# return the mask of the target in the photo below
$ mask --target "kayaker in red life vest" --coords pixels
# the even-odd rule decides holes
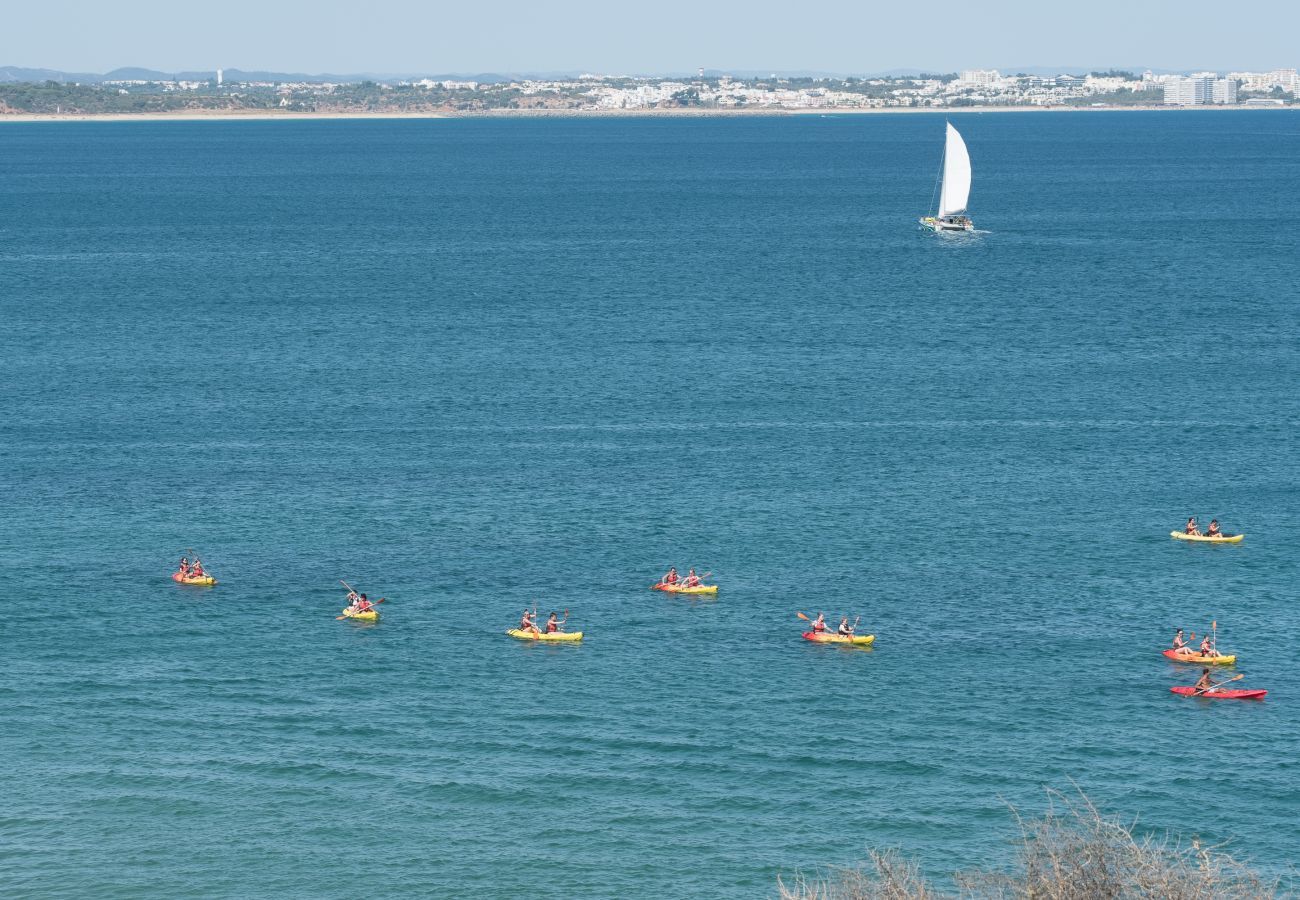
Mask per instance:
[[[841,636],[851,637],[854,632],[854,628],[848,622],[847,616],[843,616],[836,632]]]
[[[1172,647],[1173,650],[1180,653],[1191,652],[1189,647],[1183,636],[1185,631],[1179,628],[1173,640]]]
[[[196,557],[191,567],[190,572],[191,577],[204,577],[206,573],[203,568],[201,561]]]
[[[182,557],[179,564],[179,573],[182,578],[188,577],[189,573],[189,561],[187,557]]]
[[[1202,536],[1197,525],[1195,517],[1190,517],[1185,527],[1185,535]]]
[[[550,614],[546,623],[546,631],[548,634],[561,632],[561,627],[567,620],[567,611],[564,622],[558,621],[557,613],[553,611]]]
[[[366,593],[361,593],[354,606],[354,613],[362,613],[367,612],[373,609],[373,605],[368,599]]]
[[[694,569],[692,567],[689,571],[687,576],[683,582],[683,587],[689,588],[694,587],[699,585],[701,580],[696,574]]]
[[[819,612],[811,627],[814,634],[820,634],[826,631],[827,626],[825,622],[824,613]]]
[[[1219,654],[1213,645],[1212,640],[1210,635],[1205,635],[1200,646],[1200,654],[1203,656],[1218,656]]]
[[[1222,534],[1216,518],[1210,522],[1206,532],[1206,536],[1211,537],[1222,537]]]
[[[519,629],[521,631],[530,631],[534,633],[539,633],[534,617],[530,610],[525,609],[521,618]]]
[[[663,577],[660,583],[666,585],[675,585],[678,581],[678,576],[676,568],[671,566],[669,570]]]

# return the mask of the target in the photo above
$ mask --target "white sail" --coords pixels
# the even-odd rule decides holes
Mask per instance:
[[[942,184],[938,214],[941,217],[955,215],[966,210],[971,184],[971,168],[969,156],[963,139],[954,127],[948,122],[947,129]]]

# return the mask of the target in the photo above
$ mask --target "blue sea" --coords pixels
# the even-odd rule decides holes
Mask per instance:
[[[1075,790],[1145,831],[1222,842],[1270,876],[1291,872],[1300,842],[1300,569],[1298,237],[1287,220],[1300,171],[1300,113],[1191,111],[956,115],[974,164],[973,236],[922,234],[942,149],[942,116],[0,124],[0,577],[9,611],[0,623],[0,894],[101,898],[442,896],[663,898],[772,896],[778,875],[859,862],[870,848],[899,847],[942,884],[954,869],[1009,864],[1019,812],[1042,813],[1049,789]],[[1194,701],[1168,693],[1199,673],[1159,656],[1178,626],[1201,634],[1210,624],[1264,702]],[[503,635],[530,606],[569,613],[581,646],[538,646]],[[866,651],[809,644],[796,613],[856,616],[877,641]],[[716,600],[690,600],[647,590],[670,564],[712,572]],[[1249,535],[1240,546],[1193,546],[1168,538],[1191,514]],[[340,621],[342,579],[387,601],[376,626]],[[193,547],[221,584],[187,589],[167,576]]]

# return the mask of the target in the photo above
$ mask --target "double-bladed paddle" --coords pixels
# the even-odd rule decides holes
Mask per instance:
[[[1216,684],[1208,688],[1201,689],[1195,692],[1192,696],[1200,696],[1217,690],[1225,685],[1244,678],[1245,674],[1239,674],[1227,680]]]

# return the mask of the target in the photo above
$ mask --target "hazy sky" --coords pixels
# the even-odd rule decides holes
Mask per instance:
[[[969,68],[1148,66],[1169,69],[1263,69],[1300,65],[1300,2],[1260,0],[1242,6],[1219,0],[1095,0],[1066,3],[1018,0],[893,0],[877,4],[854,0],[772,4],[742,1],[676,0],[573,2],[362,0],[122,0],[76,3],[10,2],[0,23],[0,64],[96,72],[129,65],[171,71],[222,67],[310,72],[497,72],[587,70],[605,73],[663,72],[693,69],[858,72],[906,68],[946,71]]]

